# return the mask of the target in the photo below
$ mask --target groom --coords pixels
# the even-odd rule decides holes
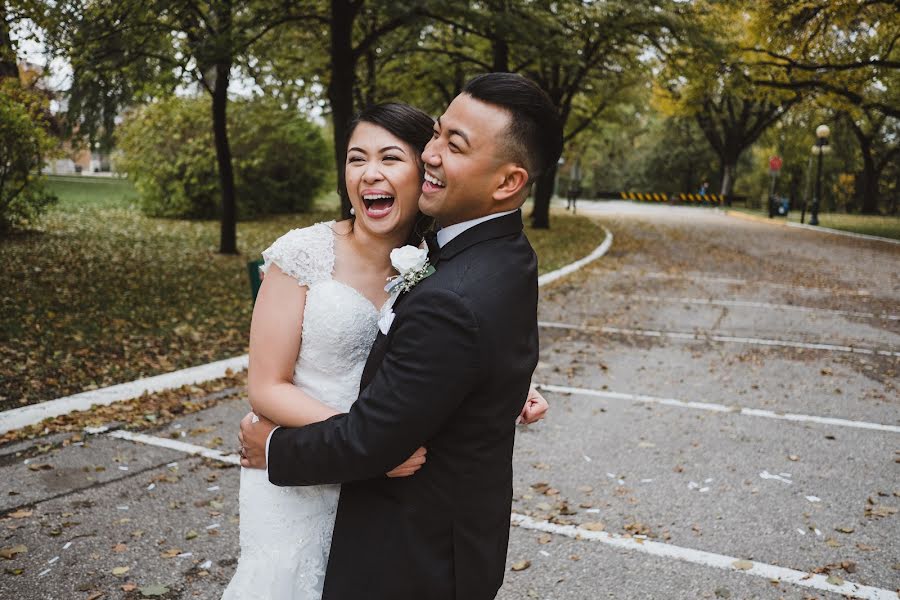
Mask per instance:
[[[360,396],[349,412],[299,429],[277,428],[265,419],[254,424],[249,414],[240,425],[245,467],[267,468],[270,482],[282,486],[343,483],[325,582],[323,600],[474,600],[494,598],[503,581],[511,512],[513,431],[538,358],[537,301],[537,259],[523,232],[521,208],[533,180],[558,160],[563,136],[552,102],[534,83],[516,74],[492,73],[471,80],[435,124],[433,139],[422,152],[426,174],[418,207],[440,225],[430,258],[437,271],[397,299],[389,331],[377,336],[363,373]],[[427,446],[427,463],[412,477],[388,479],[382,475],[407,459],[419,446]]]

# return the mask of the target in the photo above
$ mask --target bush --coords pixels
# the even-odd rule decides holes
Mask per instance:
[[[21,87],[18,81],[10,78],[0,81],[0,233],[32,224],[57,199],[44,188],[44,179],[39,173],[46,157],[57,145],[48,131],[49,127],[46,116],[46,100],[39,95]]]
[[[180,218],[217,218],[221,216],[221,196],[214,141],[210,103],[207,98],[170,98],[141,108],[128,118],[118,132],[118,145],[123,154],[119,167],[127,171],[139,192],[142,211],[149,216]],[[228,113],[228,131],[234,167],[238,215],[241,220],[258,215],[308,211],[326,179],[331,163],[327,147],[318,128],[304,119],[295,111],[282,109],[270,101],[255,100],[230,102]]]

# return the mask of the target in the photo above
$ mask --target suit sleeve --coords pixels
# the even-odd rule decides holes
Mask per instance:
[[[400,464],[436,434],[476,384],[479,359],[477,319],[456,293],[442,289],[423,291],[407,299],[402,313],[397,313],[390,343],[378,372],[348,413],[300,428],[278,428],[271,437],[268,470],[270,483],[281,486],[295,486],[350,482],[378,477]]]

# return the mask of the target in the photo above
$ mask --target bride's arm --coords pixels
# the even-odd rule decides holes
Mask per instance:
[[[299,427],[324,420],[340,412],[304,392],[293,384],[293,374],[301,343],[304,308],[308,287],[298,285],[297,280],[287,275],[276,265],[272,264],[267,272],[257,297],[251,321],[248,384],[249,399],[253,412],[262,415],[281,426]]]

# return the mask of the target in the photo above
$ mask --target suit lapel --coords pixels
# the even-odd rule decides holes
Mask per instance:
[[[523,229],[523,224],[521,210],[514,213],[486,221],[464,231],[441,248],[440,257],[435,265],[435,269],[439,271],[442,263],[449,261],[463,251],[481,242],[520,233]],[[381,364],[389,344],[389,337],[379,331],[377,335],[364,368],[361,383],[362,390],[370,383]],[[401,294],[397,299],[392,308],[395,312],[399,306],[414,290]],[[436,272],[431,277],[437,276]]]

